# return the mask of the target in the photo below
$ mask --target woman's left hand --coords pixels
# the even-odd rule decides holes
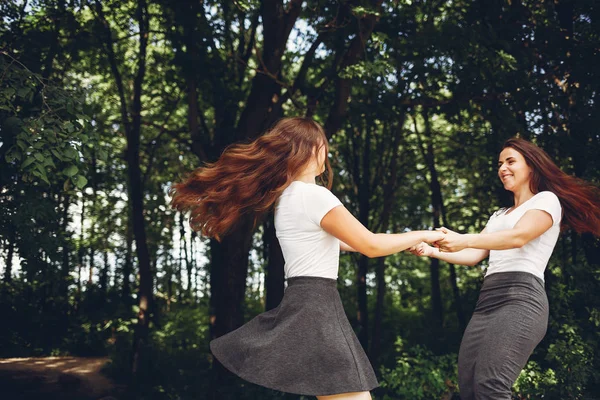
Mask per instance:
[[[439,248],[440,251],[445,252],[456,252],[468,247],[468,239],[467,235],[458,233],[450,230],[444,227],[437,229],[447,234],[444,238],[436,242],[435,246]]]

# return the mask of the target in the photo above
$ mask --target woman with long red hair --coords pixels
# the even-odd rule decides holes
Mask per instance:
[[[315,396],[319,399],[370,399],[370,390],[378,386],[377,379],[366,355],[354,333],[345,314],[336,285],[340,250],[357,251],[370,257],[379,257],[402,251],[423,241],[432,243],[446,236],[441,231],[416,231],[399,234],[373,234],[347,210],[330,190],[332,173],[327,157],[328,146],[323,127],[309,118],[283,118],[268,132],[249,144],[235,144],[226,149],[217,162],[197,169],[184,181],[172,187],[172,205],[181,212],[191,212],[190,221],[192,227],[208,237],[221,238],[244,215],[254,216],[255,221],[264,213],[274,208],[276,234],[284,256],[287,287],[279,307],[259,315],[238,329],[211,342],[211,352],[226,368],[248,381],[284,392]],[[317,185],[315,178],[320,176],[327,170],[327,187]]]
[[[448,235],[431,247],[424,243],[410,249],[413,254],[438,258],[450,263],[474,266],[489,255],[489,264],[474,313],[464,333],[459,352],[458,363],[459,391],[462,400],[510,400],[512,387],[534,349],[546,333],[549,310],[544,285],[544,272],[560,233],[561,227],[569,227],[580,233],[589,232],[600,237],[600,190],[591,184],[562,172],[542,149],[530,142],[519,138],[512,138],[505,143],[498,159],[498,175],[505,189],[512,194],[513,204],[495,212],[490,218],[484,230],[478,234],[460,234],[441,228]]]

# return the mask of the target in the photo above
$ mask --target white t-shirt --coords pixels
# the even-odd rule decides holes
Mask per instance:
[[[494,213],[490,218],[486,227],[486,232],[490,233],[513,228],[522,216],[529,210],[536,209],[546,211],[552,218],[553,224],[546,232],[519,248],[503,250],[490,250],[489,265],[486,275],[500,272],[519,271],[528,272],[544,280],[544,271],[560,234],[560,223],[562,216],[562,208],[558,198],[555,194],[549,191],[543,191],[538,193],[507,214],[505,208]]]
[[[274,215],[276,234],[280,244],[285,262],[284,270],[286,278],[301,276],[310,276],[337,279],[339,264],[340,243],[338,239],[322,229],[320,225],[321,219],[332,209],[342,204],[327,188],[317,185],[294,180],[283,192],[276,203]]]

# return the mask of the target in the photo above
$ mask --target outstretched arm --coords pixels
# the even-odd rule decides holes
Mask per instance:
[[[340,250],[344,251],[353,252],[357,252],[357,250],[345,243],[346,242],[340,241]]]
[[[418,256],[425,256],[439,259],[447,262],[453,264],[472,266],[476,265],[484,259],[488,257],[489,253],[489,250],[481,249],[468,248],[455,252],[451,253],[440,251],[439,248],[430,246],[423,242],[409,249],[411,253]],[[458,234],[446,228],[440,228],[444,233],[451,234]],[[486,230],[485,228],[481,233],[484,234]]]
[[[323,229],[357,251],[369,257],[379,257],[388,255],[402,251],[423,241],[431,243],[440,240],[445,234],[439,231],[415,231],[399,234],[376,234],[371,232],[354,217],[345,207],[340,205],[332,209],[321,219],[320,224]]]
[[[491,233],[469,234],[460,234],[451,232],[443,239],[436,243],[443,252],[457,252],[467,248],[487,250],[503,250],[516,248],[520,248],[545,232],[552,226],[553,220],[548,212],[536,209],[530,209],[519,220],[512,229],[508,229]]]

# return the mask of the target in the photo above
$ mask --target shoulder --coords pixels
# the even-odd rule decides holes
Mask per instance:
[[[557,195],[554,193],[550,191],[541,191],[535,195],[536,199],[536,201],[542,201],[548,203],[552,203],[557,205],[560,206],[560,201]]]
[[[298,181],[297,186],[305,193],[319,195],[333,195],[333,194],[330,190],[323,186],[316,184],[301,182]]]
[[[558,200],[558,196],[554,193],[550,191],[540,191],[542,192],[538,192],[535,196],[541,198],[550,198]]]

